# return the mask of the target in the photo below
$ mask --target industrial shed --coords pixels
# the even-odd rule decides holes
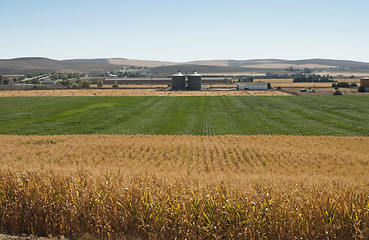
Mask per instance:
[[[360,81],[360,88],[364,89],[361,91],[369,92],[369,77],[363,77],[365,78],[361,78]]]
[[[237,89],[240,90],[267,90],[268,88],[268,84],[265,82],[238,82],[237,85]]]
[[[369,87],[369,77],[363,77],[365,78],[361,78],[360,81],[360,86],[363,87]]]

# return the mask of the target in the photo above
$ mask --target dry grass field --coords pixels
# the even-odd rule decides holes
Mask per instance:
[[[227,238],[240,239],[369,239],[369,137],[313,137],[291,136],[173,136],[141,135],[11,136],[0,135],[0,165],[0,231],[12,234],[26,233],[40,236],[61,235],[74,239],[86,235],[104,239],[112,238],[209,239]]]
[[[250,95],[273,96],[285,96],[290,94],[278,91],[223,91],[219,90],[213,91],[166,91],[154,89],[147,89],[141,88],[143,89],[76,89],[54,90],[34,90],[4,91],[0,91],[0,97],[47,97],[82,96],[246,96]]]
[[[300,88],[309,87],[321,87],[319,88],[326,87],[330,87],[332,86],[332,82],[305,82],[295,83],[294,84],[293,79],[267,79],[266,81],[270,83],[275,88],[279,86],[282,87],[302,87]],[[353,79],[343,78],[334,78],[335,81],[340,82],[346,82],[350,83],[352,82],[359,83],[360,81],[361,80],[357,78]]]

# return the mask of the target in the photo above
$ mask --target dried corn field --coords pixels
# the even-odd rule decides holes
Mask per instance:
[[[165,239],[228,238],[251,239],[275,238],[288,239],[300,238],[307,239],[317,238],[364,239],[369,237],[369,158],[369,137],[313,137],[291,136],[168,136],[144,135],[8,136],[0,135],[0,163],[2,167],[0,174],[0,231],[12,234],[27,233],[41,236],[62,235],[75,239],[87,234],[100,238],[158,238]]]

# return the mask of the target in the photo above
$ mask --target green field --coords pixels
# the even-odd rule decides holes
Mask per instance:
[[[74,134],[167,134],[220,135],[227,134],[256,135],[263,134],[353,136],[369,136],[369,96],[347,96],[303,97],[299,96],[287,97],[224,97],[219,97],[34,97],[12,98],[0,98],[0,134],[35,135]]]

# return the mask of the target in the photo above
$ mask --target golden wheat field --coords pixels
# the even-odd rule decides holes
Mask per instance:
[[[0,220],[0,232],[11,234],[25,233],[41,236],[54,236],[63,235],[72,239],[88,236],[103,239],[210,239],[226,238],[239,239],[367,239],[369,235],[369,137],[313,137],[291,136],[172,136],[140,135],[128,136],[106,135],[42,136],[2,136],[0,138]]]

